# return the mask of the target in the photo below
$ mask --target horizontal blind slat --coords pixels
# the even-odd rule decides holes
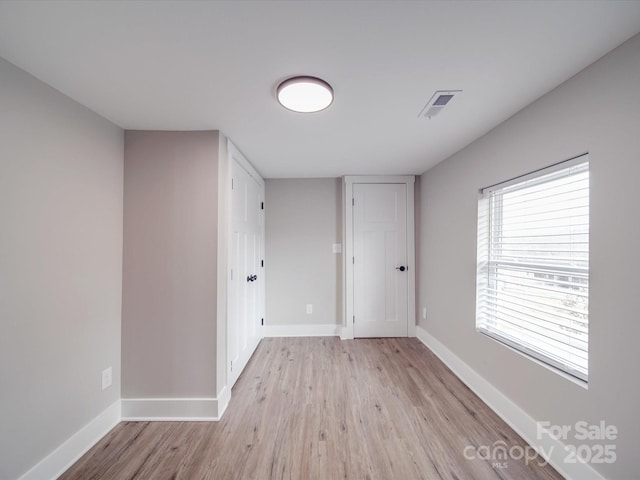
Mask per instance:
[[[537,311],[541,313],[545,313],[551,315],[548,317],[541,317],[545,321],[549,323],[577,329],[582,330],[586,333],[588,331],[586,325],[575,325],[585,323],[578,317],[566,316],[557,312],[549,311],[549,308],[554,308],[548,304],[530,300],[530,299],[507,294],[503,294],[504,296],[503,301],[507,301],[507,302]],[[585,314],[581,310],[566,308],[562,311],[580,315]],[[524,301],[543,307],[548,307],[547,309],[543,308],[540,308],[517,302],[516,300]],[[490,298],[486,300],[488,304],[493,304]]]

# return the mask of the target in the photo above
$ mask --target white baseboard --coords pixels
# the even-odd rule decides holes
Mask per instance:
[[[226,385],[219,394],[217,398],[218,405],[217,406],[217,415],[216,420],[220,421],[231,399],[231,390]]]
[[[538,423],[517,405],[476,372],[446,347],[418,325],[417,330],[417,338],[424,344],[450,368],[459,378],[464,383],[562,475],[569,480],[575,479],[584,480],[606,480],[588,464],[583,462],[568,463],[564,461],[568,454],[568,450],[562,442],[549,435],[538,435]]]
[[[18,480],[32,480],[55,479],[61,475],[113,428],[121,421],[121,403],[119,399],[83,427],[47,456],[23,475]]]
[[[309,325],[303,324],[297,325],[265,325],[263,331],[265,337],[307,337],[330,336],[339,336],[340,325],[334,324],[311,324]]]
[[[353,323],[349,326],[339,326],[338,329],[340,335],[340,339],[343,340],[350,340],[354,339]]]
[[[31,480],[56,479],[61,475],[121,421],[215,421],[219,420],[229,404],[231,397],[231,390],[225,387],[217,398],[189,398],[177,399],[165,398],[143,399],[124,399],[116,401],[18,479],[20,480]]]
[[[206,398],[146,398],[122,399],[122,421],[219,421],[230,400],[230,391],[225,387],[218,397]]]

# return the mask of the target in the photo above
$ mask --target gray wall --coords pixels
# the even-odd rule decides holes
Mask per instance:
[[[336,178],[318,179],[266,179],[265,203],[266,225],[266,312],[265,325],[287,325],[342,324],[342,255],[332,253],[332,244],[342,243],[341,180]],[[306,314],[306,304],[313,304],[313,314]]]
[[[122,324],[122,398],[216,397],[216,344],[217,338],[218,174],[219,134],[213,131],[193,132],[163,132],[127,131],[125,136],[124,203],[124,258]]]
[[[618,427],[617,463],[593,466],[609,479],[636,479],[640,469],[637,442],[640,432],[640,386],[635,370],[640,363],[638,307],[640,220],[637,195],[640,167],[640,36],[636,36],[567,82],[543,97],[470,146],[424,174],[421,179],[420,222],[420,305],[428,308],[427,322],[420,319],[420,325],[538,421],[547,420],[553,424],[572,425],[580,419],[595,424],[603,420]],[[587,390],[528,360],[475,331],[476,217],[478,189],[588,151],[591,159],[590,354],[589,386]]]
[[[120,398],[120,336],[122,264],[122,229],[123,135],[122,130],[5,61],[0,59],[0,310],[0,413],[0,479],[17,478]],[[101,371],[109,366],[113,367],[113,386],[101,391]]]

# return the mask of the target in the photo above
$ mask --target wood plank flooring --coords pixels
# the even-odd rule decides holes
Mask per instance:
[[[155,480],[334,479],[407,480],[562,479],[560,475],[540,458],[534,460],[468,459],[480,447],[492,448],[497,444],[524,450],[528,445],[462,383],[416,338],[340,340],[332,337],[316,338],[267,338],[262,341],[233,390],[231,403],[220,422],[123,422],[117,426],[63,475],[60,480]]]

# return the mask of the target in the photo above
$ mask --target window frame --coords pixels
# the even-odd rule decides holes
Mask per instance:
[[[589,247],[589,215],[587,219],[586,245],[587,253],[586,268],[548,263],[537,264],[520,262],[521,258],[528,260],[525,255],[515,260],[510,266],[535,277],[543,272],[555,272],[558,278],[580,278],[580,283],[584,282],[587,295],[580,295],[586,298],[586,350],[580,349],[586,353],[586,368],[575,366],[553,353],[553,347],[544,352],[539,343],[534,346],[535,341],[528,341],[534,348],[527,345],[527,341],[510,334],[504,327],[504,320],[499,318],[496,313],[500,295],[498,286],[498,269],[508,267],[510,263],[502,259],[496,260],[492,248],[499,244],[499,249],[504,249],[504,243],[495,241],[495,237],[502,240],[502,232],[496,234],[496,230],[501,230],[504,223],[503,202],[505,190],[513,189],[518,190],[551,183],[561,178],[571,178],[585,172],[590,173],[589,156],[588,153],[576,157],[482,189],[478,200],[477,239],[476,331],[497,341],[535,361],[587,384],[588,380],[588,349]],[[568,333],[563,335],[553,332],[562,344],[581,343]],[[534,326],[533,322],[525,317],[531,316],[524,311],[518,312],[516,307],[517,321],[524,325]],[[590,183],[587,176],[587,199],[590,199]],[[558,326],[554,320],[543,320]],[[548,294],[545,300],[552,299],[552,294]],[[577,171],[566,173],[570,168]],[[505,295],[501,299],[504,307]],[[553,314],[549,312],[549,318],[553,318]],[[572,240],[569,245],[575,245]]]

